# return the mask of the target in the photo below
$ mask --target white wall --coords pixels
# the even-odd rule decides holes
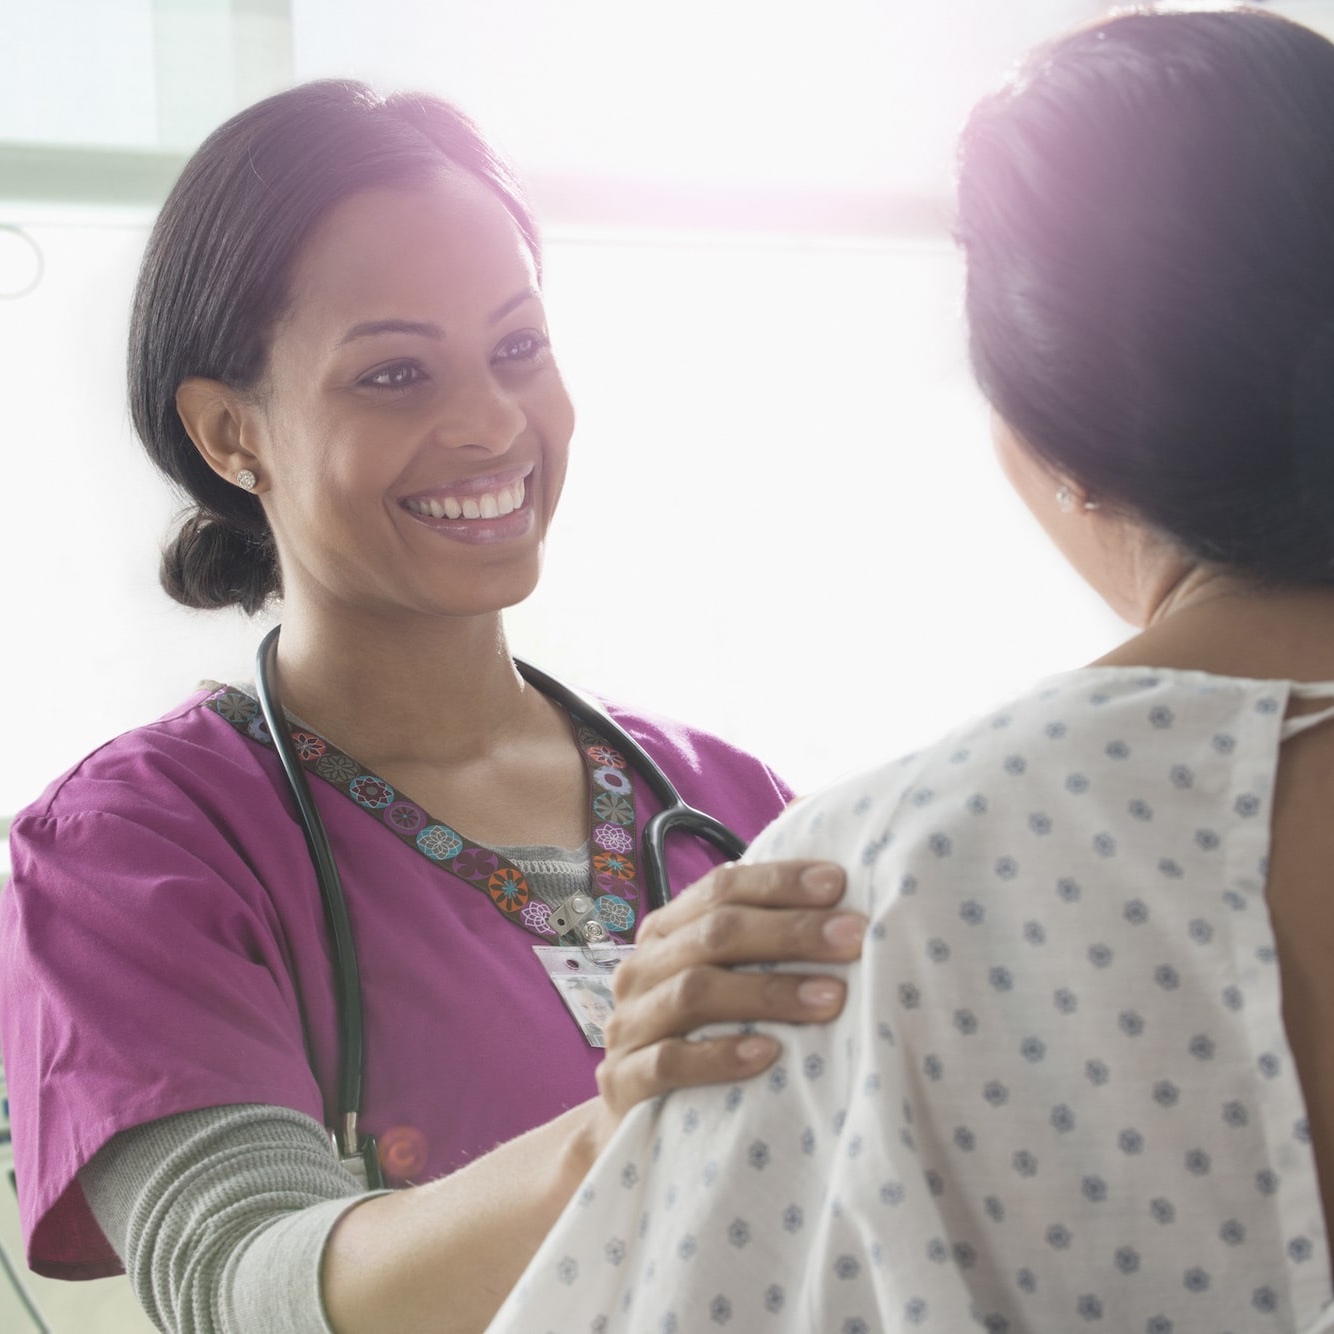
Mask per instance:
[[[531,170],[696,182],[801,183],[814,187],[946,188],[950,177],[954,132],[970,105],[1016,54],[1047,33],[1096,13],[1106,0],[936,0],[676,0],[661,6],[638,0],[511,0],[494,4],[426,4],[418,0],[292,0],[295,76],[358,76],[382,86],[421,87],[457,100]]]
[[[515,619],[516,639],[606,689],[709,724],[760,751],[803,788],[850,766],[926,740],[958,714],[1045,671],[1094,656],[1118,636],[1109,619],[1054,558],[1009,493],[991,458],[985,413],[965,373],[957,256],[944,241],[852,247],[742,247],[719,244],[556,246],[550,296],[581,418],[568,501],[544,590]],[[549,612],[582,606],[585,630],[574,639]],[[641,580],[658,591],[639,602],[624,595]]]

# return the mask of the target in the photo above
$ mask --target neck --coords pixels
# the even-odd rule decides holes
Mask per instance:
[[[1146,621],[1144,631],[1099,660],[1102,664],[1188,669],[1240,677],[1318,681],[1334,679],[1334,586],[1263,586],[1242,577],[1195,567],[1166,589]]]
[[[1146,631],[1166,623],[1169,618],[1223,600],[1249,599],[1262,592],[1252,580],[1198,564],[1192,564],[1168,572],[1158,587],[1151,592],[1148,613],[1142,620]]]
[[[277,679],[284,707],[366,764],[388,767],[395,762],[458,763],[481,756],[530,727],[536,711],[548,708],[540,695],[521,680],[513,666],[499,612],[471,617],[378,618],[374,624],[327,609],[314,616],[298,604],[285,606],[277,657]]]

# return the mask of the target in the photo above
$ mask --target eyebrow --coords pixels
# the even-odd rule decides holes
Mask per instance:
[[[404,334],[440,340],[445,337],[445,331],[435,323],[392,319],[359,323],[348,330],[339,341],[339,347],[359,339],[386,334]],[[528,301],[540,298],[540,292],[535,288],[527,288],[513,296],[496,309],[489,318],[489,323],[494,326]]]
[[[443,340],[444,332],[437,324],[390,319],[359,323],[347,331],[338,342],[340,347],[358,339],[389,333],[407,334]]]
[[[534,287],[530,287],[518,293],[503,304],[491,315],[489,322],[493,325],[504,319],[529,300],[540,299],[541,293]]]

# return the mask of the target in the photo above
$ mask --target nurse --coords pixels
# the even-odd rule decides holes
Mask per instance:
[[[699,1023],[718,1020],[828,1020],[843,1004],[837,977],[733,973],[728,965],[789,959],[836,963],[856,956],[864,919],[835,910],[843,875],[828,864],[718,869],[708,848],[683,839],[668,858],[673,885],[700,882],[642,925],[637,835],[656,804],[614,745],[523,682],[510,660],[500,613],[532,592],[564,478],[573,418],[542,307],[540,243],[515,182],[473,126],[449,105],[424,96],[380,100],[359,84],[328,82],[299,87],[242,112],[202,145],[167,200],[143,259],[130,336],[130,408],[148,453],[191,506],[162,558],[165,589],[187,607],[261,609],[282,598],[276,677],[342,874],[361,965],[369,1051],[363,1117],[390,1183],[419,1189],[366,1196],[328,1150],[338,1056],[328,940],[312,869],[253,690],[244,681],[200,690],[159,720],[108,743],[54,783],[13,825],[13,881],[0,909],[0,1011],[28,1260],[40,1273],[79,1278],[128,1270],[149,1313],[164,1330],[468,1330],[483,1327],[625,1110],[673,1087],[747,1077],[773,1062],[778,1044],[756,1035],[685,1041]],[[791,795],[763,763],[691,728],[612,708],[690,802],[752,837]],[[619,971],[605,1057],[590,1046],[533,951],[556,943],[549,913],[577,890],[595,897],[605,930],[640,949]]]

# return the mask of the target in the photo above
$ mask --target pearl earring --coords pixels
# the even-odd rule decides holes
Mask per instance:
[[[1067,484],[1061,484],[1055,494],[1056,503],[1061,512],[1068,513],[1074,509],[1075,494]],[[1100,503],[1095,500],[1090,499],[1082,502],[1081,509],[1086,512],[1094,512],[1100,510]]]
[[[243,468],[235,475],[235,483],[242,489],[248,492],[252,492],[257,484],[257,478],[254,472],[247,468]]]

